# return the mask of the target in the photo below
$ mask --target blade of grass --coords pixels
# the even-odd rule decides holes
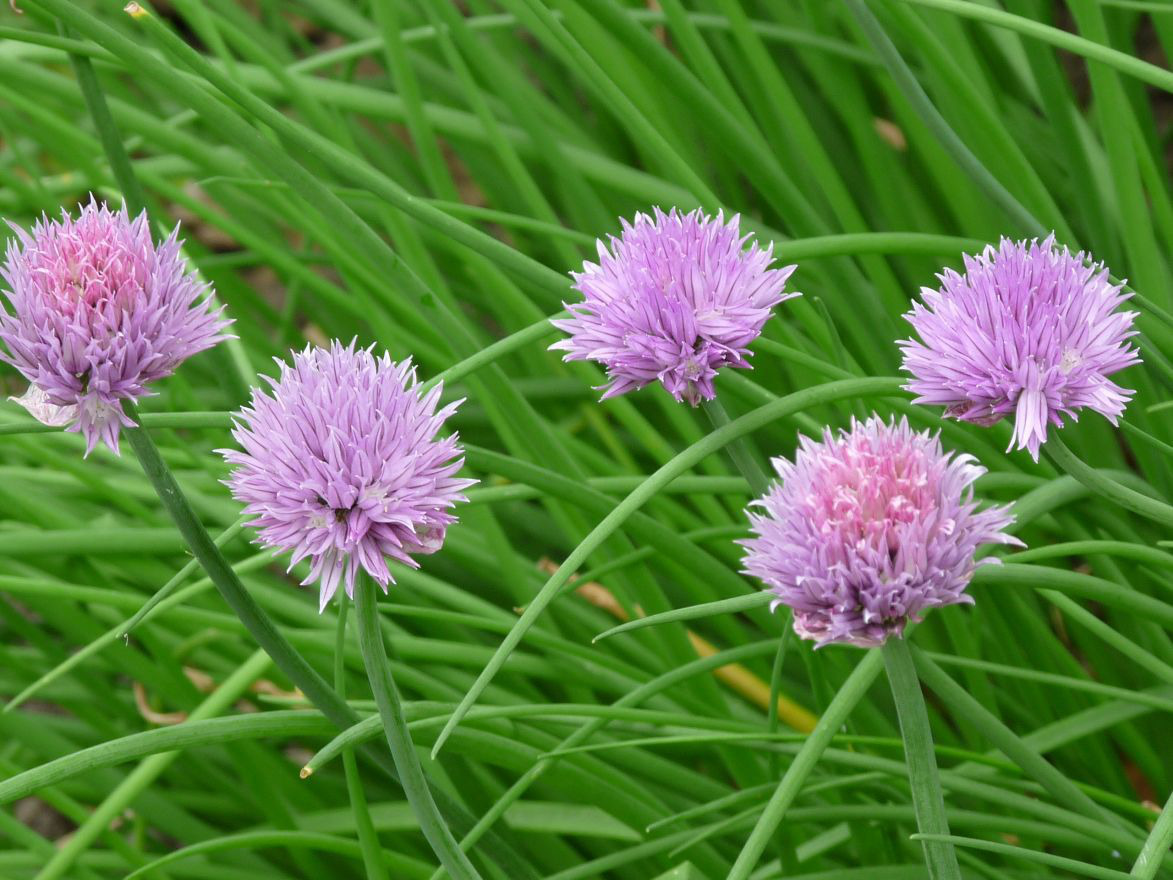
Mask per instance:
[[[1173,627],[1173,606],[1133,589],[1105,579],[1057,568],[1011,563],[998,565],[982,565],[975,573],[973,583],[977,585],[992,585],[1055,591],[1065,594],[1085,597],[1126,610],[1142,619],[1156,620],[1166,627]]]
[[[770,593],[762,591],[750,594],[674,610],[629,621],[600,633],[591,640],[593,644],[616,635],[648,627],[724,614],[734,614],[748,609],[757,608],[770,604],[775,599]]]
[[[1046,788],[1058,802],[1094,820],[1104,821],[1106,813],[1039,753],[1014,733],[958,685],[935,663],[921,651],[914,650],[913,655],[917,671],[922,681],[936,693],[943,701],[984,735],[989,741],[1027,774]]]
[[[863,0],[846,0],[847,5],[902,92],[924,122],[966,174],[988,194],[1024,232],[1034,235],[1045,234],[1045,228],[998,179],[994,177],[957,134],[936,108],[879,22]]]
[[[54,682],[87,659],[128,634],[162,602],[174,593],[200,566],[198,561],[193,560],[188,563],[168,581],[133,615],[111,628],[41,676],[9,700],[0,712],[6,713],[14,710],[44,687]],[[218,547],[222,547],[238,535],[244,527],[246,518],[242,518],[219,535],[214,542]]]
[[[1173,794],[1171,794],[1165,804],[1130,872],[1129,876],[1138,880],[1153,880],[1157,875],[1173,844]]]
[[[1166,526],[1173,526],[1173,506],[1128,488],[1086,464],[1067,447],[1056,432],[1052,432],[1044,448],[1059,469],[1066,472],[1096,494],[1126,509]]]
[[[1061,869],[1074,874],[1099,880],[1124,880],[1129,876],[1120,871],[1100,867],[1073,859],[1002,843],[974,838],[960,837],[950,835],[926,834],[914,834],[911,838],[925,842],[932,841],[957,845],[1011,856],[1021,859]]]
[[[147,876],[168,865],[191,858],[240,849],[253,849],[271,847],[287,850],[310,848],[320,851],[358,858],[364,857],[361,845],[345,837],[305,830],[266,830],[240,833],[197,843],[172,851],[126,875],[125,880]],[[379,850],[379,854],[395,867],[398,877],[427,880],[428,869],[416,860],[389,850]]]
[[[370,814],[355,755],[353,749],[346,749],[341,753],[347,790],[354,816],[354,824],[367,880],[387,880],[390,867],[385,860]],[[334,671],[334,688],[341,698],[346,698],[346,672],[345,668],[347,619],[350,606],[350,602],[340,602],[336,627]]]

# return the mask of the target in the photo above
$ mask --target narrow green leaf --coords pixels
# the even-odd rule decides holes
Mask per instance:
[[[946,843],[997,853],[1061,869],[1074,874],[1099,880],[1124,880],[1129,876],[1118,870],[1103,868],[1076,860],[1047,853],[981,839],[932,834],[915,834],[913,839]]]
[[[1173,794],[1171,794],[1165,804],[1130,872],[1129,876],[1138,880],[1153,880],[1161,868],[1162,863],[1169,857],[1170,849],[1173,844]]]
[[[989,741],[1027,774],[1044,786],[1058,802],[1092,819],[1104,822],[1106,814],[1090,798],[1044,758],[1041,754],[1020,738],[960,687],[935,663],[921,651],[915,649],[913,653],[917,670],[922,680],[953,710],[982,733]]]
[[[724,614],[734,614],[748,609],[761,607],[769,604],[775,598],[769,593],[765,591],[673,610],[633,620],[607,630],[594,637],[593,644],[618,634],[648,627]]]
[[[960,0],[898,0],[907,3],[937,9],[1017,32],[1093,60],[1099,61],[1123,73],[1141,80],[1167,92],[1173,92],[1173,73],[1135,57],[1061,29],[998,9]]]

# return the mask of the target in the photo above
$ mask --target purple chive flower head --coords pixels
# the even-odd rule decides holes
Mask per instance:
[[[973,602],[964,592],[977,566],[995,559],[975,560],[975,551],[984,543],[1020,543],[1002,530],[1014,520],[1006,506],[977,510],[971,484],[986,471],[970,456],[944,453],[937,435],[913,432],[905,421],[887,423],[876,416],[834,436],[828,428],[821,443],[804,437],[793,462],[779,457],[773,463],[781,480],[752,505],[765,513],[748,512],[754,537],[741,542],[746,548],[744,571],[762,580],[777,598],[771,608],[783,604],[792,608],[795,633],[819,644],[844,643],[865,647],[881,645],[889,636],[901,636],[908,621],[917,621],[927,608]]]
[[[1091,264],[1088,256],[1055,247],[1053,234],[1043,241],[1015,242],[1003,238],[997,250],[990,245],[979,256],[964,256],[965,275],[946,269],[940,276],[940,290],[922,289],[922,298],[905,317],[921,337],[902,341],[903,369],[914,377],[905,388],[918,395],[916,403],[945,406],[947,416],[987,426],[1011,414],[1015,423],[1010,448],[1027,449],[1036,462],[1049,425],[1062,428],[1064,416],[1077,419],[1080,408],[1096,410],[1115,424],[1133,392],[1110,381],[1107,377],[1141,360],[1129,341],[1136,312],[1117,310],[1132,295],[1110,281],[1103,264]]]
[[[417,569],[413,556],[439,551],[448,526],[457,520],[450,510],[475,481],[456,477],[463,463],[456,435],[436,437],[446,419],[456,411],[459,401],[437,409],[443,386],[421,393],[410,359],[396,364],[387,354],[377,358],[369,350],[334,342],[329,349],[309,347],[294,355],[292,365],[281,362],[277,379],[266,377],[272,393],[254,388],[250,405],[241,410],[232,434],[244,451],[222,450],[226,459],[236,466],[226,482],[259,529],[260,544],[293,553],[289,568],[308,557],[313,565],[303,584],[320,583],[320,608],[324,610],[345,574],[346,593],[351,597],[359,565],[385,589],[392,580],[386,556]]]
[[[772,246],[744,248],[749,237],[740,235],[738,216],[726,221],[720,213],[713,219],[696,210],[684,215],[675,209],[667,214],[656,208],[652,216],[637,214],[633,223],[623,220],[621,237],[598,242],[599,263],[585,263],[581,273],[571,273],[584,301],[566,305],[573,317],[551,322],[571,336],[549,347],[566,352],[564,361],[591,360],[604,365],[608,379],[602,400],[660,381],[675,398],[695,405],[714,396],[713,379],[724,366],[748,368],[748,347],[759,334],[774,305],[800,294],[782,292],[795,266],[771,269]]]
[[[168,376],[187,358],[224,340],[229,322],[210,300],[210,288],[188,270],[175,229],[161,245],[154,245],[145,211],[131,221],[125,207],[115,212],[91,199],[75,220],[64,210],[60,221],[49,221],[44,215],[30,233],[15,226],[2,270],[10,311],[0,308],[0,336],[8,350],[0,358],[15,367],[31,384],[27,397],[17,400],[41,420],[85,435],[88,454],[102,441],[117,454],[120,426],[133,426],[121,403],[149,395],[148,383]]]

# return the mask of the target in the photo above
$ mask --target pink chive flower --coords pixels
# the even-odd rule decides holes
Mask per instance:
[[[335,341],[329,349],[308,347],[288,364],[281,361],[277,379],[266,377],[272,393],[254,388],[250,404],[239,412],[232,434],[244,451],[220,450],[235,467],[226,483],[259,529],[259,544],[293,553],[289,568],[308,557],[313,565],[303,584],[320,583],[320,610],[324,610],[345,574],[346,594],[351,597],[359,565],[385,589],[392,580],[386,556],[417,569],[413,555],[436,553],[443,543],[447,527],[457,520],[450,510],[475,481],[456,477],[463,463],[456,435],[436,438],[446,419],[456,411],[460,400],[437,410],[443,387],[439,384],[422,394],[410,359],[401,362]]]
[[[1117,310],[1132,295],[1110,281],[1105,266],[1091,263],[1087,255],[1055,247],[1053,235],[1042,241],[1016,242],[1003,238],[996,250],[990,245],[979,256],[964,256],[965,275],[946,269],[940,276],[941,290],[922,289],[922,298],[905,317],[921,338],[899,342],[904,354],[903,369],[914,377],[905,388],[918,395],[916,403],[946,406],[945,416],[988,426],[1009,415],[1015,420],[1010,448],[1027,449],[1036,462],[1049,426],[1062,427],[1065,416],[1077,420],[1079,409],[1091,408],[1115,424],[1133,393],[1106,378],[1141,360],[1129,341],[1136,312]]]
[[[965,591],[977,566],[997,559],[975,560],[976,550],[985,543],[1021,543],[1001,531],[1014,520],[1007,506],[978,510],[971,484],[986,471],[970,456],[944,453],[937,435],[913,432],[906,421],[887,423],[875,416],[835,436],[827,428],[822,443],[803,437],[793,463],[780,457],[772,461],[780,479],[764,497],[750,504],[765,513],[748,512],[753,537],[740,542],[746,549],[744,572],[761,579],[776,597],[772,610],[781,604],[792,608],[795,633],[822,646],[833,642],[876,647],[892,636],[901,637],[908,621],[918,621],[926,609],[972,601]]]
[[[604,365],[608,378],[602,400],[660,381],[678,401],[686,400],[693,405],[715,396],[713,380],[722,366],[748,368],[749,345],[758,337],[774,305],[800,294],[782,292],[796,266],[771,269],[772,246],[744,248],[750,236],[741,236],[737,215],[726,222],[720,212],[714,219],[697,210],[683,214],[674,209],[666,215],[656,207],[652,217],[639,212],[632,223],[622,220],[622,236],[597,243],[599,264],[586,262],[581,273],[571,273],[584,301],[566,305],[573,317],[551,321],[571,337],[549,347],[566,352],[565,361],[588,360]]]
[[[185,359],[227,338],[223,332],[230,323],[210,299],[210,288],[188,270],[175,229],[160,246],[153,243],[145,211],[131,221],[125,207],[116,212],[92,199],[74,220],[64,210],[60,222],[42,218],[29,233],[13,225],[16,236],[9,241],[2,275],[11,312],[0,307],[0,338],[7,348],[0,358],[15,367],[31,384],[27,396],[17,400],[44,423],[64,426],[85,436],[87,456],[101,441],[117,454],[120,428],[133,426],[121,403],[150,395],[147,384],[170,375]]]

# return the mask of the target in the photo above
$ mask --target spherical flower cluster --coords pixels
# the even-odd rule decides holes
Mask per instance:
[[[9,349],[0,358],[17,368],[32,384],[26,397],[20,400],[39,419],[84,434],[88,454],[101,441],[117,453],[120,426],[133,426],[121,403],[148,395],[147,384],[171,374],[182,361],[226,338],[223,331],[230,323],[210,301],[210,288],[188,271],[175,230],[159,247],[154,246],[145,212],[132,221],[124,207],[115,213],[91,199],[74,221],[65,211],[60,222],[42,218],[30,233],[13,226],[16,236],[9,243],[2,275],[9,289],[4,292],[13,311],[0,310],[0,338]]]
[[[771,269],[772,246],[762,249],[755,243],[746,251],[747,236],[740,235],[738,216],[726,222],[720,213],[713,219],[696,210],[686,214],[656,210],[653,216],[637,214],[633,224],[623,220],[621,237],[598,243],[599,264],[586,262],[581,273],[572,273],[576,287],[584,296],[584,301],[567,305],[572,317],[551,322],[571,337],[553,344],[550,349],[566,351],[565,361],[588,360],[603,364],[608,374],[603,400],[659,381],[677,399],[695,405],[714,396],[713,379],[723,366],[748,368],[748,346],[757,338],[774,305],[799,294],[782,292],[795,266]]]
[[[436,439],[444,421],[456,411],[459,401],[436,410],[443,389],[440,384],[421,394],[410,359],[400,363],[336,341],[329,349],[309,348],[294,356],[292,365],[281,362],[277,379],[268,379],[272,394],[255,388],[249,405],[240,412],[232,434],[244,451],[222,450],[226,459],[236,466],[226,483],[254,520],[262,545],[293,552],[290,567],[308,557],[313,565],[303,584],[320,583],[320,607],[324,610],[345,574],[346,593],[351,596],[359,565],[385,589],[393,580],[385,557],[418,568],[412,555],[436,553],[443,543],[447,527],[457,519],[449,510],[465,498],[462,492],[476,481],[456,477],[463,463],[456,435]]]
[[[753,505],[765,513],[748,513],[754,537],[745,540],[744,571],[762,580],[782,603],[792,608],[795,632],[819,644],[846,643],[867,647],[881,644],[890,636],[901,636],[908,621],[917,621],[928,608],[973,601],[965,592],[976,566],[994,559],[975,560],[975,551],[984,543],[1019,543],[1002,530],[1014,520],[1006,506],[978,510],[972,495],[972,483],[986,471],[971,456],[945,454],[936,435],[912,432],[906,420],[889,424],[874,416],[864,423],[855,422],[837,437],[827,430],[821,443],[803,437],[793,463],[781,457],[773,461],[781,481]]]
[[[1140,361],[1129,341],[1136,312],[1116,311],[1130,295],[1111,282],[1103,265],[1092,265],[1086,255],[1055,247],[1053,235],[1044,241],[1014,242],[1004,238],[996,250],[991,245],[979,256],[964,258],[965,275],[949,270],[940,275],[941,290],[922,289],[923,304],[917,302],[906,316],[921,338],[902,341],[905,371],[913,376],[906,389],[918,395],[917,403],[946,406],[946,415],[988,426],[1013,413],[1014,425],[1010,448],[1027,449],[1036,461],[1050,425],[1062,427],[1065,415],[1077,419],[1080,408],[1093,408],[1115,424],[1133,392],[1117,385],[1106,377]]]

